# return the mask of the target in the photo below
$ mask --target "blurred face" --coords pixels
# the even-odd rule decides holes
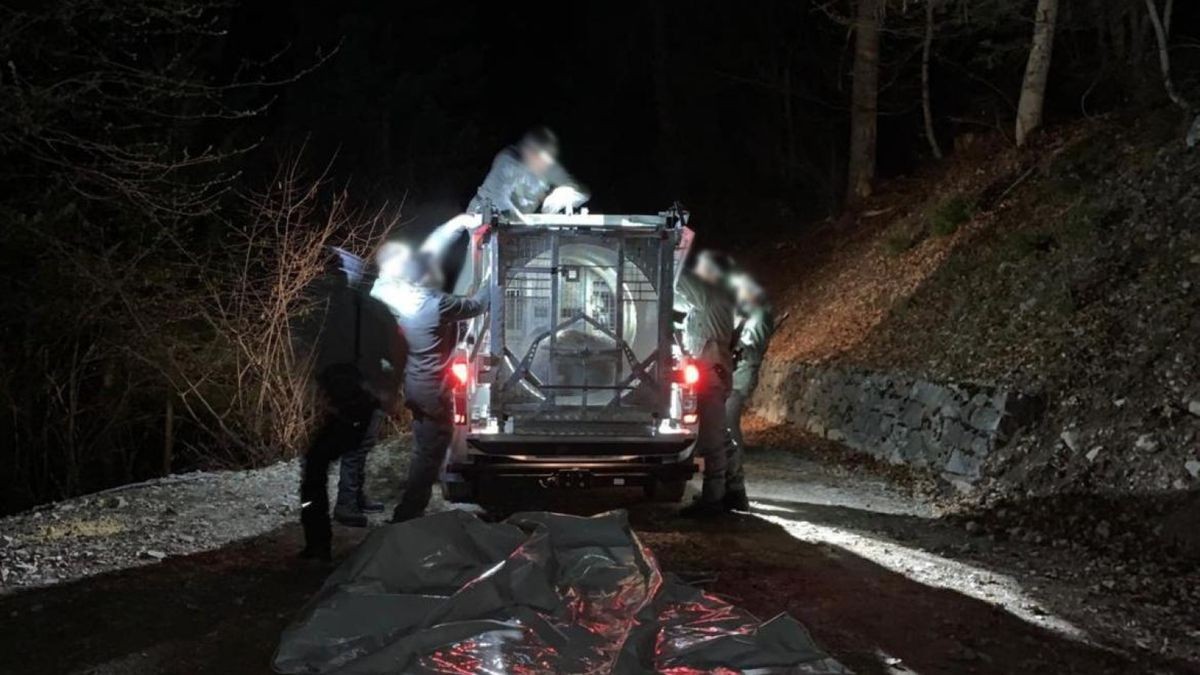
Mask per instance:
[[[406,245],[396,242],[390,242],[383,245],[377,254],[376,260],[380,277],[387,279],[399,279],[405,266],[411,258],[412,254],[411,249]]]
[[[525,145],[521,151],[522,162],[536,175],[543,175],[556,161],[553,155],[548,151],[533,145]]]
[[[714,284],[720,283],[722,276],[721,271],[709,256],[701,255],[697,258],[694,270],[696,276],[707,283]]]
[[[734,287],[737,304],[741,306],[754,306],[762,302],[763,298],[763,291],[756,283],[746,277],[742,276],[734,280]]]

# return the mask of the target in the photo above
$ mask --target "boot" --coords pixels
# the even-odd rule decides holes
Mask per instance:
[[[328,563],[332,561],[331,550],[329,543],[322,545],[310,543],[299,553],[298,558],[306,560],[315,560]]]
[[[745,489],[727,489],[723,501],[724,508],[728,511],[750,511],[750,504]]]
[[[393,523],[400,523],[421,517],[424,513],[425,508],[401,501],[394,509],[390,522]]]
[[[358,507],[343,506],[339,504],[334,510],[333,517],[335,521],[345,526],[363,528],[368,526],[368,521],[366,516]]]
[[[727,511],[722,501],[710,501],[697,498],[690,504],[679,511],[678,516],[683,518],[696,519],[707,519],[717,517],[723,514]]]
[[[361,512],[368,514],[382,513],[386,508],[383,503],[370,499],[365,493],[360,491],[358,495],[358,507]]]
[[[701,494],[688,506],[680,510],[679,515],[685,518],[709,518],[721,515],[726,512],[724,501],[726,492],[725,487],[725,475],[718,474],[711,476],[705,476],[702,485]]]

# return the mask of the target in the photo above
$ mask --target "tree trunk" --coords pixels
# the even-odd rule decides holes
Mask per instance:
[[[876,165],[878,86],[880,58],[880,23],[883,0],[858,0],[858,9],[855,24],[855,53],[851,110],[851,134],[848,166],[847,205],[852,207],[871,195]]]
[[[1145,0],[1146,7],[1149,13],[1149,18],[1156,37],[1160,64],[1165,88],[1170,100],[1185,111],[1191,111],[1192,107],[1178,92],[1175,88],[1171,74],[1171,67],[1169,51],[1169,35],[1168,28],[1171,17],[1173,6],[1172,0],[1168,0],[1161,18],[1154,0]]]
[[[1059,0],[1039,0],[1036,12],[1034,34],[1019,101],[1016,128],[1017,146],[1024,146],[1031,133],[1041,126],[1045,94],[1051,62]]]
[[[1121,7],[1114,7],[1110,5],[1107,9],[1107,16],[1109,23],[1109,29],[1112,40],[1112,51],[1115,61],[1119,63],[1127,63],[1128,53],[1126,46],[1127,25],[1125,19],[1127,8]]]
[[[935,0],[926,0],[926,21],[922,63],[922,97],[925,133],[934,157],[939,160],[944,157],[936,137],[931,106],[930,87],[930,59],[935,30],[934,18]]]
[[[1129,14],[1129,21],[1131,42],[1130,53],[1130,63],[1139,71],[1144,61],[1145,51],[1145,41],[1144,39],[1147,26],[1143,23],[1143,19],[1136,6],[1131,6]]]

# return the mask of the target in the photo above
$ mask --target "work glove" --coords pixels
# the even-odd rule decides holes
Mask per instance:
[[[571,186],[558,186],[543,200],[541,211],[548,214],[569,212],[573,211],[587,201],[588,197]]]

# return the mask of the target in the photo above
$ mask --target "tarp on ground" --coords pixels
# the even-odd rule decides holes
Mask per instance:
[[[804,628],[787,614],[763,623],[745,611],[661,572],[653,555],[639,543],[622,510],[588,518],[542,512],[517,514],[500,523],[486,523],[462,511],[449,511],[375,530],[333,574],[282,636],[273,665],[279,673],[392,674],[396,673],[513,674],[569,673],[672,674],[748,672],[765,675],[849,672],[817,647]]]

